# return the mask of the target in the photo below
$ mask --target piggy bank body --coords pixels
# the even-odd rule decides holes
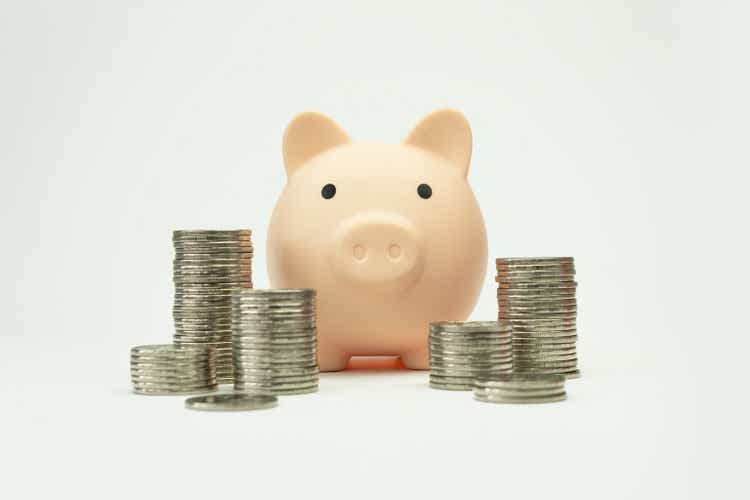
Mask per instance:
[[[400,145],[353,143],[337,123],[318,113],[301,113],[289,124],[284,139],[284,156],[288,182],[274,210],[268,231],[267,261],[271,287],[317,289],[318,359],[322,371],[345,369],[350,356],[399,355],[408,368],[429,369],[428,333],[431,320],[465,320],[474,308],[486,273],[487,243],[483,218],[467,179],[472,143],[470,127],[461,113],[442,109],[425,117]]]

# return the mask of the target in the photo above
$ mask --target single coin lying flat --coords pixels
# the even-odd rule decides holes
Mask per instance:
[[[185,407],[189,409],[205,411],[249,411],[273,408],[277,406],[278,400],[276,396],[259,394],[238,394],[222,394],[202,396],[188,398],[185,402]]]

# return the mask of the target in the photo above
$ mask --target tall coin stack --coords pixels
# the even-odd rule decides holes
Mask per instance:
[[[576,325],[576,288],[574,259],[570,257],[554,258],[500,258],[496,260],[498,291],[499,319],[509,322],[513,328],[513,351],[514,373],[561,374],[571,378],[580,376],[577,364],[576,342],[577,338]]]
[[[435,322],[430,324],[429,342],[430,356],[430,386],[437,389],[458,390],[472,390],[476,378],[488,378],[511,371],[513,363],[510,325],[503,322],[475,321],[477,322]]]
[[[173,313],[175,326],[174,343],[183,346],[203,345],[214,346],[216,353],[216,376],[218,383],[233,383],[231,314],[232,290],[238,287],[252,287],[252,265],[253,249],[250,230],[196,230],[192,231],[174,231],[173,240],[175,255],[173,271],[175,290]]]
[[[310,289],[237,289],[233,296],[233,339],[235,390],[241,392],[278,395],[311,393],[318,390],[319,369],[317,364],[316,293]]]
[[[136,346],[131,349],[131,378],[135,392],[142,394],[162,395],[177,394],[189,394],[213,391],[217,389],[215,357],[215,349],[210,346],[185,347],[168,344],[166,345],[152,345]]]

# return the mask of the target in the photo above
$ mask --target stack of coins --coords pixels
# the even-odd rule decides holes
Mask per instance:
[[[189,347],[168,344],[138,346],[131,348],[131,377],[135,392],[142,394],[164,395],[175,394],[187,394],[209,392],[217,389],[215,348],[208,346],[199,346]]]
[[[458,390],[472,390],[474,378],[491,378],[496,375],[512,371],[512,362],[511,325],[501,322],[479,321],[475,322],[435,322],[430,324],[429,342],[430,356],[430,386],[437,389]]]
[[[512,323],[513,335],[514,373],[563,374],[570,378],[578,377],[576,345],[577,336],[576,327],[576,286],[574,261],[572,257],[555,258],[501,258],[496,260],[498,291],[499,319]]]
[[[233,320],[234,386],[236,391],[271,395],[312,393],[318,390],[319,369],[317,363],[317,333],[316,326],[315,291],[310,289],[246,289],[236,289],[233,296]]]
[[[219,383],[232,383],[231,298],[232,290],[238,287],[252,287],[252,263],[253,249],[250,230],[197,230],[193,231],[173,231],[173,242],[175,250],[174,271],[175,294],[173,312],[175,326],[174,343],[180,345],[210,345],[216,349],[216,375]]]
[[[474,386],[474,396],[477,401],[495,403],[541,403],[559,401],[566,399],[566,393],[564,387],[566,376],[553,374],[521,374],[516,373],[500,375],[491,380],[485,379],[477,379]]]

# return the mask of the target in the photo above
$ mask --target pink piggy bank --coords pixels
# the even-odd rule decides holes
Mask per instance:
[[[317,290],[318,329],[318,362],[322,371],[344,370],[351,356],[398,355],[409,369],[429,369],[428,331],[431,320],[465,320],[475,306],[486,273],[487,245],[485,225],[477,201],[466,179],[473,145],[470,127],[463,115],[453,110],[439,110],[425,117],[400,145],[354,143],[332,119],[312,111],[295,116],[284,134],[283,153],[288,182],[274,209],[267,238],[267,259],[270,282],[273,288],[313,288]]]

